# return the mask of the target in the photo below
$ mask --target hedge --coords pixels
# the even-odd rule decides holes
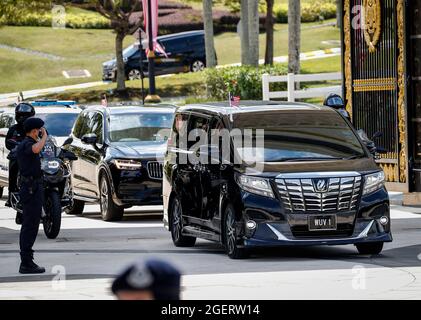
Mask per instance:
[[[336,14],[337,8],[335,3],[331,1],[330,2],[321,0],[315,0],[311,2],[302,3],[301,8],[301,22],[314,22],[327,19],[335,18]],[[281,4],[275,6],[274,11],[276,22],[281,23],[288,23],[288,4]]]
[[[228,94],[230,91],[233,95],[240,96],[242,100],[262,100],[262,75],[266,73],[273,75],[282,75],[287,74],[287,67],[284,65],[275,65],[273,66],[264,66],[256,67],[246,66],[206,69],[204,72],[206,94],[208,99],[223,101],[228,99]],[[286,83],[276,83],[271,86],[271,90],[282,91],[286,90]]]
[[[81,9],[72,8],[67,10],[66,11],[66,27],[70,28],[81,29],[106,29],[110,28],[110,24],[109,20],[103,17],[96,13],[81,10]],[[51,12],[45,12],[43,13],[29,13],[20,15],[16,15],[14,19],[9,21],[4,21],[6,25],[19,26],[37,26],[52,27],[52,17]]]

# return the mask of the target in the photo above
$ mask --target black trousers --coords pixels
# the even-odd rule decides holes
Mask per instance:
[[[10,160],[9,163],[9,175],[8,180],[9,184],[8,185],[9,195],[9,199],[10,201],[12,191],[13,192],[16,192],[17,190],[17,182],[18,168],[18,164],[16,160]]]
[[[20,199],[23,208],[22,221],[22,225],[20,235],[20,253],[22,262],[25,263],[29,262],[33,260],[33,248],[38,232],[42,212],[43,200],[44,195],[42,181],[34,181],[32,182],[25,182],[21,184],[20,193]]]

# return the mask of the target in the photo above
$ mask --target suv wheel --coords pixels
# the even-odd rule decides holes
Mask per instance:
[[[73,199],[72,204],[65,209],[66,214],[71,215],[82,215],[84,210],[85,202],[79,200]]]
[[[3,192],[4,188],[2,187],[0,187],[0,198],[2,198],[3,194]]]
[[[238,236],[236,228],[235,210],[230,203],[225,209],[224,220],[224,243],[226,251],[228,255],[231,259],[242,259],[247,257],[248,253],[247,249],[240,247],[239,246]]]
[[[199,72],[204,70],[205,68],[205,63],[201,60],[194,60],[192,63],[190,68],[191,72]]]
[[[383,248],[383,242],[372,242],[374,243],[370,243],[356,244],[357,249],[359,253],[359,254],[366,255],[375,255],[380,254]]]
[[[127,74],[128,81],[129,80],[137,80],[141,79],[141,75],[140,70],[136,69],[134,69],[130,70]]]
[[[183,236],[182,231],[183,226],[182,223],[182,209],[181,205],[180,200],[176,197],[172,203],[170,215],[171,219],[170,226],[171,230],[171,234],[173,242],[176,247],[191,247],[195,245],[196,239],[195,237]]]
[[[104,174],[100,180],[100,203],[102,219],[105,221],[121,221],[124,213],[124,208],[115,205],[112,199],[110,184],[108,180]]]

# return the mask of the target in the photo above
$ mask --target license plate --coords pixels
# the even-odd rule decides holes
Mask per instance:
[[[336,230],[337,228],[336,216],[334,215],[325,215],[323,216],[310,216],[308,222],[308,226],[310,231],[315,231],[332,230]]]

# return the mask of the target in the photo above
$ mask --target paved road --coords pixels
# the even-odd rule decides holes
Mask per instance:
[[[128,263],[138,258],[155,257],[167,259],[177,265],[183,271],[183,298],[188,299],[325,299],[361,299],[384,298],[408,299],[421,298],[421,209],[393,206],[393,227],[395,242],[387,244],[381,256],[358,256],[354,246],[298,248],[285,248],[277,250],[266,250],[257,252],[248,260],[236,261],[228,259],[219,245],[205,241],[199,241],[195,248],[180,249],[173,246],[169,234],[162,227],[159,207],[136,208],[120,223],[107,223],[100,220],[97,206],[88,206],[86,214],[82,217],[64,215],[62,232],[57,240],[48,240],[41,230],[35,247],[37,261],[47,268],[47,274],[42,276],[22,276],[18,274],[18,242],[19,228],[14,223],[14,211],[4,207],[4,197],[0,202],[0,299],[111,299],[108,291],[111,277]],[[55,271],[60,269],[65,268],[66,282],[54,281]]]

